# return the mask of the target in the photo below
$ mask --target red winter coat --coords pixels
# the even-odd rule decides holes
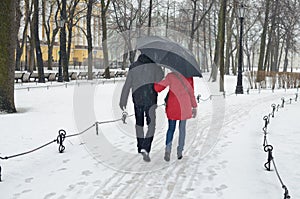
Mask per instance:
[[[167,118],[171,120],[184,120],[188,119],[192,117],[192,108],[196,108],[198,106],[197,105],[194,94],[193,77],[187,78],[178,73],[170,72],[172,73],[167,74],[166,78],[163,80],[159,82],[154,84],[154,88],[156,92],[160,92],[166,88],[168,85],[169,87],[169,96],[166,105],[166,110]],[[185,86],[183,84],[184,82]],[[182,81],[179,80],[181,79]]]

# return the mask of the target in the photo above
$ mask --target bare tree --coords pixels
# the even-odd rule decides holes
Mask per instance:
[[[198,14],[200,9],[199,8],[197,4],[201,0],[191,0],[192,2],[192,11],[193,11],[191,24],[190,39],[189,48],[192,52],[193,50],[193,39],[194,41],[196,31],[197,31],[205,17],[210,11],[214,3],[214,0],[210,2],[209,6],[206,10],[202,10],[201,15],[200,17]]]
[[[93,56],[92,35],[91,28],[91,24],[92,12],[94,0],[87,0],[87,13],[86,17],[87,23],[86,22],[87,35],[88,51],[88,79],[91,80],[92,80],[92,72]]]
[[[284,48],[284,56],[283,71],[286,72],[288,67],[289,59],[288,60],[289,53],[292,53],[296,51],[296,37],[297,33],[296,32],[299,27],[300,20],[299,7],[300,2],[294,1],[290,1],[286,0],[280,2],[283,3],[283,4],[281,12],[281,18],[280,18],[284,36],[284,41],[285,45]]]
[[[260,71],[265,70],[265,66],[263,66],[265,54],[266,38],[267,32],[269,21],[270,4],[271,0],[265,0],[266,4],[265,9],[265,17],[263,27],[263,31],[261,35],[260,51],[259,58],[258,67],[258,71]],[[258,72],[257,74],[257,79],[256,77],[257,82],[258,82],[262,81],[261,76]]]
[[[211,81],[214,82],[217,80],[218,69],[220,58],[220,42],[221,33],[220,31],[222,26],[221,25],[220,18],[221,11],[221,7],[219,11],[217,34],[215,41],[214,60],[213,58],[213,60],[211,73],[210,78]]]
[[[26,43],[26,47],[27,45],[27,35],[29,22],[32,12],[32,3],[30,7],[30,5],[29,0],[24,0],[24,7],[21,7],[20,0],[17,0],[16,3],[16,10],[17,8],[16,15],[16,22],[17,26],[16,29],[19,30],[20,30],[21,23],[24,27],[23,26],[23,31],[21,35],[21,38],[17,37],[16,50],[16,67],[15,65],[16,70],[20,70],[22,65],[21,61],[21,57],[23,53],[23,50]],[[25,70],[27,70],[27,54],[25,54],[26,59],[25,62]],[[25,52],[27,53],[27,47]]]
[[[56,36],[58,33],[59,29],[57,17],[58,17],[59,9],[59,5],[57,5],[57,1],[51,1],[43,0],[42,3],[42,15],[43,25],[46,35],[46,40],[48,48],[48,57],[47,64],[48,70],[52,70],[52,69],[53,49],[55,41]],[[54,14],[54,18],[55,26],[53,24],[52,18]],[[56,9],[55,14],[54,11],[55,7]]]
[[[60,13],[61,15],[61,20],[63,21],[63,25],[60,29],[60,49],[61,63],[63,70],[63,80],[65,81],[69,81],[68,64],[68,58],[66,50],[66,23],[67,19],[66,6],[67,3],[66,0],[62,0],[61,3]],[[58,1],[60,0],[56,0]]]
[[[0,58],[0,112],[13,113],[17,111],[14,104],[14,82],[15,60],[15,50],[17,34],[15,24],[16,26],[16,18],[15,20],[16,9],[15,11],[16,6],[15,1],[7,0],[2,0],[0,3],[0,8],[1,12],[0,13],[0,51],[1,49]]]
[[[233,27],[233,23],[235,16],[235,5],[233,4],[232,6],[231,4],[228,14],[230,14],[230,16],[228,20],[226,20],[226,44],[225,59],[225,63],[224,68],[225,66],[225,74],[228,75],[230,74],[230,59],[232,55],[233,50],[232,43]]]
[[[219,57],[220,63],[220,92],[224,92],[224,53],[225,35],[225,30],[226,18],[226,14],[227,0],[222,0],[221,3],[219,19],[219,27],[220,35],[219,39],[220,45],[220,55],[219,53],[220,59]]]
[[[68,64],[69,66],[70,58],[71,48],[73,36],[73,29],[82,18],[84,16],[80,16],[80,15],[86,8],[77,9],[80,0],[70,0],[72,1],[68,4],[67,15],[68,13],[67,28],[68,32],[67,49],[67,56]]]
[[[110,1],[111,0],[101,0],[101,10],[102,28],[102,44],[104,59],[105,72],[105,76],[106,78],[110,78],[109,66],[108,57],[107,39],[107,17],[106,15],[109,7]]]
[[[37,63],[39,78],[38,82],[41,83],[45,83],[44,71],[43,62],[42,53],[40,45],[39,32],[39,0],[34,0],[34,8],[33,23],[35,28],[34,29],[34,37],[36,53]]]
[[[21,61],[20,63],[23,48],[24,44],[24,36],[21,41],[20,41],[18,37],[15,38],[17,39],[16,46],[16,64],[15,68],[16,70],[20,70],[20,69]],[[16,29],[18,30],[20,29],[22,14],[20,2],[20,0],[17,0],[16,3]],[[25,31],[25,27],[23,32],[27,33]]]
[[[125,45],[124,46],[123,62],[123,66],[124,68],[129,53],[129,60],[131,64],[134,61],[135,53],[132,46],[132,32],[134,31],[130,31],[133,29],[134,22],[137,18],[138,14],[139,14],[143,11],[141,11],[135,8],[133,4],[123,0],[117,2],[116,4],[116,1],[112,1],[114,9],[115,19],[117,25],[117,29],[123,37]]]
[[[150,1],[149,4],[149,9],[148,24],[148,35],[150,35],[151,26],[152,16],[153,1],[154,0],[148,0]]]

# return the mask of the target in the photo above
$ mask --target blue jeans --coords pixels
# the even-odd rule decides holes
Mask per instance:
[[[167,152],[171,153],[172,145],[173,136],[175,131],[176,125],[177,120],[168,120],[169,125],[166,137],[166,152]],[[186,127],[186,120],[180,120],[179,123],[179,136],[178,143],[177,152],[182,152],[184,148],[185,141]]]

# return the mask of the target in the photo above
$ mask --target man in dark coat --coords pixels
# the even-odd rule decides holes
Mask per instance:
[[[160,66],[154,63],[150,58],[143,54],[141,54],[136,62],[132,63],[130,66],[126,80],[122,90],[119,106],[123,111],[126,107],[129,93],[132,88],[132,96],[134,105],[136,124],[136,132],[138,152],[142,154],[145,161],[149,162],[150,160],[149,154],[151,149],[151,146],[155,130],[156,116],[155,110],[157,106],[157,93],[154,89],[154,82],[157,82],[163,79],[164,74]],[[146,122],[149,127],[145,136],[143,128],[144,126],[144,119],[146,115]]]

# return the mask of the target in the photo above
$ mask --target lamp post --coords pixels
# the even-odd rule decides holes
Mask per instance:
[[[236,94],[243,94],[242,76],[242,72],[243,54],[243,43],[242,45],[243,38],[242,40],[243,34],[243,24],[245,9],[244,11],[244,6],[245,5],[241,4],[238,10],[238,16],[240,20],[240,30],[239,51],[238,68],[237,84],[236,89]]]
[[[60,29],[60,46],[59,55],[58,74],[58,82],[63,82],[62,66],[61,61],[61,49],[62,41],[61,43],[62,32],[61,30],[64,26],[65,20],[62,18],[61,18],[58,23],[58,25]]]

